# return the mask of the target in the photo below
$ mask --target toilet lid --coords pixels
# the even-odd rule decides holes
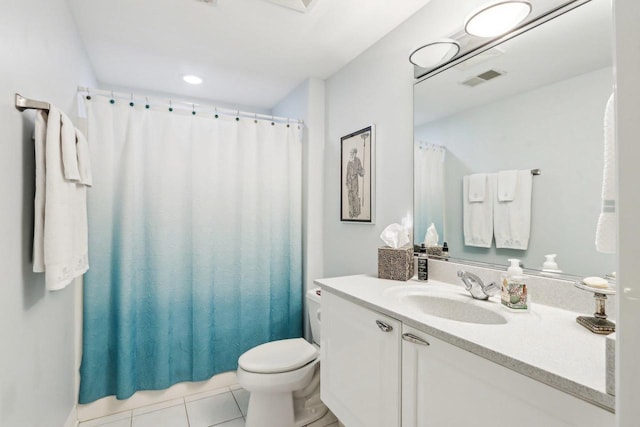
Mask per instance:
[[[299,368],[318,358],[318,350],[312,345],[302,338],[295,339],[287,339],[266,343],[253,348],[241,355],[238,361],[239,366],[245,371],[257,373],[279,373],[291,371]]]

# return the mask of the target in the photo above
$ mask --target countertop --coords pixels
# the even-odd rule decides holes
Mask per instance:
[[[406,282],[381,279],[367,275],[348,276],[314,280],[322,289],[401,321],[430,335],[574,396],[613,412],[615,407],[615,398],[606,393],[606,375],[605,336],[592,333],[576,322],[577,313],[539,304],[532,303],[530,312],[514,312],[501,305],[499,295],[491,298],[487,301],[474,300],[462,285],[455,285],[437,281],[419,282],[415,278]],[[506,324],[479,324],[462,322],[429,315],[414,305],[401,301],[396,291],[405,286],[424,286],[425,292],[485,308],[500,314],[507,320]]]

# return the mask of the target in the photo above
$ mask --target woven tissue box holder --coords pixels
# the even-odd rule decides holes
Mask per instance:
[[[397,248],[383,247],[378,248],[378,278],[385,279],[406,281],[413,277],[414,273],[414,255],[413,246]]]

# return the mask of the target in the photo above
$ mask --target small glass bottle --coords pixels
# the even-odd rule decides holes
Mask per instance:
[[[422,243],[418,254],[418,281],[428,281],[428,262],[427,251],[426,247],[424,243]]]

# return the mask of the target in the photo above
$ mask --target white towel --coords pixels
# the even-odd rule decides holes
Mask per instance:
[[[508,248],[512,249],[527,250],[530,236],[531,218],[532,178],[531,169],[521,170],[517,172],[517,182],[514,197],[512,201],[504,202],[499,201],[497,197],[494,200],[494,231],[497,248]]]
[[[599,252],[608,253],[615,253],[617,244],[616,197],[616,146],[615,123],[615,101],[613,93],[609,99],[606,106],[604,120],[604,164],[602,190],[602,209],[598,220],[596,232],[596,248]]]
[[[473,174],[469,176],[469,183],[468,194],[469,202],[475,203],[478,202],[483,202],[485,199],[487,178],[487,174]]]
[[[502,202],[514,201],[517,181],[517,170],[508,170],[506,171],[501,171],[498,173],[497,184],[497,190],[498,200]]]
[[[88,244],[86,198],[86,186],[78,183],[81,178],[78,168],[75,127],[72,131],[67,131],[72,125],[68,118],[64,119],[59,110],[52,105],[48,115],[43,112],[38,112],[36,123],[36,168],[36,188],[34,234],[34,272],[45,272],[47,290],[57,290],[66,287],[74,278],[83,274],[88,270]],[[44,132],[44,123],[46,119],[46,132]]]
[[[469,196],[470,176],[463,177],[463,223],[465,246],[471,246],[489,248],[492,246],[493,234],[493,205],[492,203],[495,186],[495,175],[485,175],[485,200],[482,202],[471,202]]]
[[[92,185],[92,177],[90,163],[90,156],[88,144],[87,140],[83,133],[76,129],[76,145],[78,164],[78,169],[80,178],[79,183],[89,187],[93,186]]]

